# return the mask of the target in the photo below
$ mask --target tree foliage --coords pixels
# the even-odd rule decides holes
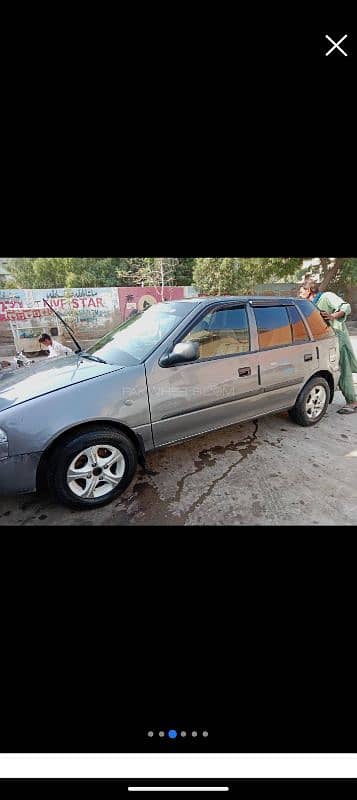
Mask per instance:
[[[357,284],[357,258],[321,258],[320,261],[322,266],[321,281],[321,289],[325,290],[329,289],[342,294],[351,287]]]
[[[175,260],[175,284],[178,286],[188,286],[192,285],[193,281],[193,269],[195,264],[196,258],[179,258]]]
[[[268,282],[300,280],[306,271],[303,265],[303,258],[283,258],[81,258],[29,258],[13,259],[8,268],[14,279],[5,283],[8,288],[34,288],[108,286],[131,286],[136,285],[155,286],[161,291],[163,285],[188,285],[195,284],[200,293],[213,295],[218,294],[254,294],[257,286]],[[342,293],[353,285],[357,285],[357,259],[349,258],[319,258],[321,285],[323,289],[331,288]]]
[[[197,260],[193,272],[194,283],[202,293],[214,295],[229,294],[254,294],[256,285],[273,280],[291,280],[302,261],[302,258],[206,258]]]
[[[165,286],[174,285],[175,278],[174,265],[175,259],[165,258],[141,258],[131,260],[131,273],[132,285],[154,286],[160,291]]]
[[[118,273],[118,278],[122,282],[121,285],[161,285],[162,277],[164,277],[165,285],[188,286],[192,284],[193,280],[193,270],[195,258],[129,258]]]
[[[118,258],[22,258],[20,259],[13,259],[9,268],[14,279],[6,283],[9,288],[36,288],[69,287],[112,286],[119,285],[118,275],[122,269],[128,266],[128,259]]]
[[[210,294],[254,294],[258,285],[270,282],[293,282],[301,280],[306,272],[302,257],[287,258],[262,258],[196,259],[193,275],[194,282],[201,293]],[[342,293],[352,286],[357,284],[357,259],[349,258],[319,258],[320,264],[314,271],[319,271],[322,290],[332,289]]]

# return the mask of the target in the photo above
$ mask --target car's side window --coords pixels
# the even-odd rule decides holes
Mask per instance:
[[[302,319],[296,307],[292,305],[287,307],[291,325],[292,331],[293,342],[296,343],[309,341],[309,336],[305,324]]]
[[[311,329],[312,334],[315,340],[335,335],[333,330],[325,321],[318,310],[310,301],[301,299],[299,302],[299,306],[302,310],[304,315],[306,318]]]
[[[286,307],[282,306],[267,306],[265,307],[255,307],[254,312],[256,320],[258,333],[259,349],[264,350],[276,347],[292,344],[292,335],[290,322]]]
[[[249,330],[247,315],[244,307],[211,310],[192,328],[182,341],[194,341],[198,342],[200,349],[200,358],[203,359],[229,355],[234,355],[248,353],[250,349]]]

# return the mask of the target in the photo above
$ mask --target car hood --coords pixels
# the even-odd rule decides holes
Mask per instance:
[[[13,370],[5,369],[0,372],[0,412],[10,407],[51,392],[115,371],[125,369],[121,366],[101,363],[77,355],[73,355],[44,360],[32,367],[22,367]]]

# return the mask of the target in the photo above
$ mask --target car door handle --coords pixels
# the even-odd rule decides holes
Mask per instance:
[[[304,359],[305,363],[307,361],[312,361],[312,354],[306,354],[304,355]]]
[[[251,374],[251,368],[249,367],[245,367],[243,368],[239,368],[238,371],[239,376],[247,376]]]

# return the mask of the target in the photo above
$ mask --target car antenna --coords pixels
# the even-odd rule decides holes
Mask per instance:
[[[43,298],[43,301],[60,320],[64,326],[68,331],[78,350],[79,353],[82,349],[81,345],[80,345],[76,339],[72,330],[59,313]]]

